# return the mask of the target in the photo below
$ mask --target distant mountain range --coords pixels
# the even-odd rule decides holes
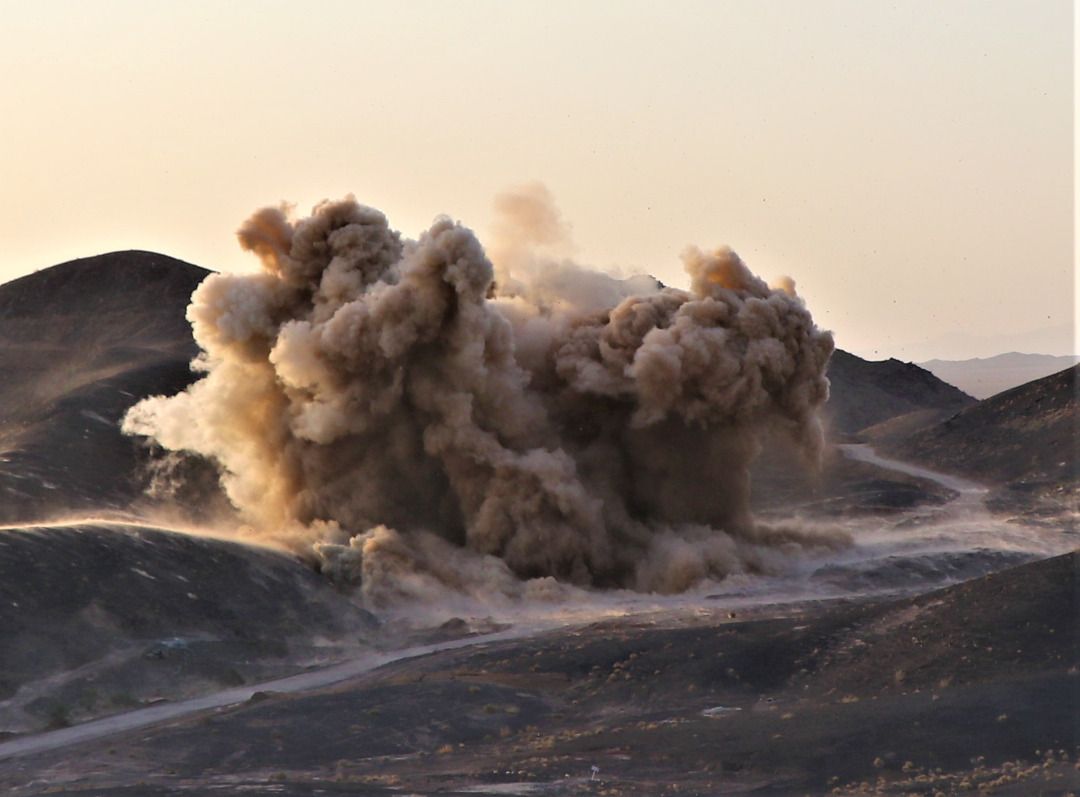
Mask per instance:
[[[918,364],[946,382],[956,386],[977,399],[987,398],[1001,392],[1061,371],[1080,362],[1080,356],[1059,356],[1012,352],[991,357],[962,360],[947,360],[935,359]]]

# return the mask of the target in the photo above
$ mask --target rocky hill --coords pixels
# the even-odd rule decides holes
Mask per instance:
[[[102,794],[170,795],[242,793],[306,797],[315,793],[379,795],[418,794],[751,794],[775,797],[808,794],[933,794],[1061,795],[1077,787],[1076,734],[1077,567],[1075,554],[1028,565],[914,598],[872,604],[822,603],[763,619],[701,607],[691,619],[624,617],[399,661],[342,683],[299,694],[268,694],[244,704],[2,763],[0,789],[12,793],[95,797]]]
[[[184,312],[192,291],[210,271],[160,254],[132,250],[77,260],[46,269],[0,286],[0,433],[0,519],[11,522],[72,510],[126,506],[144,486],[135,478],[139,450],[118,432],[122,413],[142,396],[179,391],[193,379],[188,365],[196,350]]]
[[[1016,490],[1043,494],[1075,490],[1080,472],[1077,455],[1080,438],[1080,399],[1077,382],[1080,366],[1074,366],[1058,373],[999,394],[957,413],[943,422],[920,431],[905,439],[888,442],[884,448],[897,456],[925,463],[939,470],[959,473],[995,485],[1010,485]]]
[[[131,708],[164,698],[173,698],[293,673],[312,663],[326,662],[351,652],[375,631],[375,619],[294,558],[279,552],[146,526],[99,524],[5,528],[0,541],[0,736],[78,721]]]
[[[928,423],[974,404],[975,399],[916,365],[893,359],[882,361],[868,361],[838,349],[830,361],[828,375],[831,385],[831,395],[826,408],[826,415],[833,433],[838,436],[852,435],[866,428],[896,417],[917,413],[921,423]]]

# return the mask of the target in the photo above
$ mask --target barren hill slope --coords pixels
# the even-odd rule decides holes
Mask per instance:
[[[0,426],[0,520],[39,519],[44,512],[125,506],[141,490],[134,477],[138,449],[119,433],[118,423],[126,409],[143,396],[179,391],[193,379],[188,365],[196,350],[184,313],[192,291],[210,271],[160,254],[129,250],[68,262],[0,286]]]
[[[35,730],[132,708],[154,699],[175,698],[295,672],[311,662],[328,660],[359,644],[375,629],[372,617],[293,557],[279,552],[152,527],[102,523],[63,526],[32,526],[0,530],[0,734]]]
[[[101,793],[175,795],[245,792],[305,796],[321,791],[338,794],[751,794],[869,794],[954,794],[982,792],[1006,795],[1061,794],[1077,785],[1075,738],[1077,628],[1078,560],[1075,554],[1027,565],[915,598],[879,604],[820,604],[768,619],[734,618],[720,611],[669,624],[622,618],[397,662],[350,681],[303,694],[271,696],[230,709],[12,762],[0,772],[0,788],[38,777],[39,788],[28,792],[90,797]],[[109,754],[121,744],[124,756]]]
[[[837,350],[831,359],[827,374],[831,384],[831,395],[825,410],[833,431],[839,434],[852,434],[886,420],[911,413],[929,411],[931,419],[937,415],[950,414],[975,403],[975,399],[916,365],[892,359],[877,362],[864,360],[845,351]]]
[[[890,443],[887,448],[896,455],[926,463],[941,470],[959,473],[993,484],[1010,484],[1034,491],[1075,488],[1080,474],[1077,458],[1080,435],[1080,399],[1077,382],[1080,366],[1074,367],[996,395],[906,439]]]

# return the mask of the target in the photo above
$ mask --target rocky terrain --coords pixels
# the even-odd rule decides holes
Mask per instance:
[[[66,725],[144,705],[155,700],[172,699],[277,676],[342,658],[370,641],[378,629],[375,619],[293,558],[277,552],[142,525],[89,523],[63,526],[33,526],[0,530],[0,605],[0,734],[6,735]]]
[[[938,794],[1061,795],[1080,786],[1075,719],[1080,706],[1077,625],[1080,559],[1074,554],[1013,569],[913,599],[866,605],[803,605],[739,616],[707,607],[692,614],[656,614],[567,628],[526,639],[495,642],[397,662],[350,681],[302,695],[264,694],[230,710],[199,713],[155,730],[117,735],[77,747],[0,761],[0,783],[11,795],[380,794],[758,794]]]
[[[140,498],[151,477],[140,449],[118,432],[123,412],[145,395],[175,392],[193,380],[188,364],[197,352],[183,311],[193,290],[209,271],[159,254],[135,251],[114,253],[61,264],[0,286],[0,435],[0,521],[36,520],[75,511],[125,508]]]
[[[831,385],[830,399],[826,407],[826,417],[835,438],[850,435],[893,418],[919,413],[926,419],[946,416],[975,403],[975,399],[916,365],[893,359],[875,362],[867,361],[838,349],[830,361],[828,375]]]
[[[1080,394],[1077,387],[1078,365],[1061,372],[999,394],[966,409],[937,424],[907,436],[882,440],[882,448],[897,456],[925,463],[939,470],[963,474],[996,487],[995,503],[1004,510],[1014,506],[1033,507],[1046,502],[1045,511],[1054,513],[1075,504],[1077,483],[1080,478],[1078,447],[1080,439]]]

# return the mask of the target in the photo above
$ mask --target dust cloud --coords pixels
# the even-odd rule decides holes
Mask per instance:
[[[688,248],[682,255],[690,290],[670,288],[643,274],[622,279],[585,268],[569,258],[569,231],[545,188],[534,183],[499,196],[490,258],[473,231],[443,216],[414,241],[400,236],[380,212],[349,199],[319,204],[308,218],[295,219],[287,207],[259,209],[238,231],[240,243],[262,261],[259,274],[212,274],[195,291],[187,314],[202,353],[193,364],[204,375],[178,396],[147,398],[128,411],[123,428],[171,451],[193,453],[217,463],[227,496],[251,534],[309,556],[334,578],[357,584],[374,607],[447,590],[532,597],[562,584],[670,593],[733,573],[771,571],[802,549],[844,546],[846,537],[758,525],[749,512],[749,469],[765,432],[791,437],[811,465],[820,457],[824,440],[817,413],[829,394],[824,370],[834,345],[830,334],[817,328],[789,279],[772,290],[732,250]]]

